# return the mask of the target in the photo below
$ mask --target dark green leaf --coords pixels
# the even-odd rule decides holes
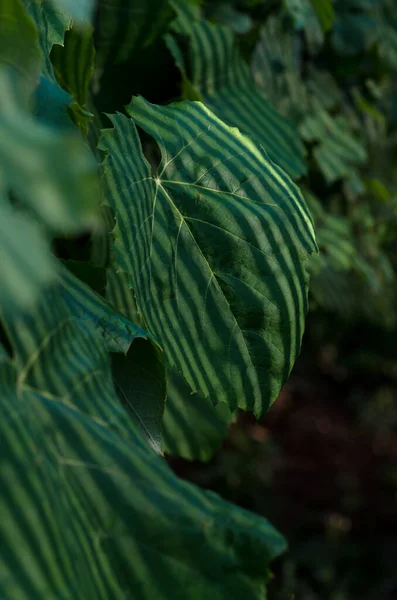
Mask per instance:
[[[298,190],[281,169],[272,163],[264,152],[236,130],[228,127],[200,103],[183,103],[167,107],[157,107],[137,98],[127,107],[136,122],[157,140],[162,153],[162,162],[158,174],[152,179],[150,167],[142,157],[139,141],[133,122],[120,115],[110,116],[115,128],[104,131],[100,147],[109,153],[103,166],[109,191],[108,202],[116,212],[115,253],[119,269],[128,274],[130,287],[135,290],[138,307],[147,326],[163,347],[167,364],[183,373],[193,391],[200,391],[217,402],[224,401],[234,410],[238,406],[261,416],[277,396],[299,352],[306,309],[307,278],[304,265],[307,256],[316,250],[311,221],[304,201]]]

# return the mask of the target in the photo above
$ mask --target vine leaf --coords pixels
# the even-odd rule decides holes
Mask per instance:
[[[285,173],[270,161],[267,154],[237,130],[229,128],[201,103],[185,102],[165,107],[156,106],[135,97],[127,108],[134,120],[120,115],[110,115],[114,128],[103,131],[100,148],[108,153],[102,166],[108,189],[107,201],[116,213],[115,245],[114,249],[118,268],[129,276],[129,286],[135,290],[138,308],[148,329],[162,345],[167,366],[174,368],[184,376],[193,391],[199,391],[216,403],[223,401],[233,410],[237,407],[253,411],[258,417],[264,413],[277,396],[299,352],[307,307],[307,275],[304,264],[308,256],[316,250],[312,223],[303,197]],[[150,166],[143,157],[134,121],[155,139],[161,148],[162,162],[156,175],[152,178]]]

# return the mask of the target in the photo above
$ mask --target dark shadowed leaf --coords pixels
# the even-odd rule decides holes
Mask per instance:
[[[135,359],[140,357],[140,347],[144,363],[140,375],[143,380],[143,393],[141,398],[134,393],[125,399],[125,403],[131,403],[132,414],[142,414],[144,420],[140,425],[144,431],[148,429],[144,416],[148,414],[150,423],[157,423],[158,433],[157,438],[163,451],[173,456],[178,456],[190,460],[209,460],[222,443],[233,416],[228,407],[223,403],[214,406],[211,400],[199,393],[192,394],[190,388],[182,376],[172,368],[167,370],[166,394],[167,398],[165,403],[165,391],[164,378],[161,374],[158,356],[154,346],[144,341],[140,341],[130,349],[129,354],[134,353]],[[142,324],[142,317],[138,312],[133,289],[129,288],[127,275],[121,272],[116,273],[113,267],[106,270],[108,279],[106,296],[119,311],[133,322]],[[134,379],[136,375],[135,361],[128,361],[128,373],[114,371],[116,389],[121,385],[121,379]],[[121,364],[125,357],[115,356]],[[162,418],[161,431],[160,436],[160,422]],[[159,376],[154,377],[155,370]],[[138,367],[141,361],[137,360]]]
[[[139,427],[151,446],[156,452],[161,453],[161,433],[166,393],[166,381],[164,368],[161,358],[160,350],[146,340],[137,340],[131,347],[125,356],[118,354],[112,355],[112,369],[116,390],[124,406]]]

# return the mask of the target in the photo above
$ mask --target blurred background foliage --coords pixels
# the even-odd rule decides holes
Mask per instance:
[[[214,0],[189,6],[201,17],[232,30],[255,84],[275,108],[295,124],[306,150],[307,172],[291,174],[304,193],[312,213],[321,254],[312,264],[310,309],[302,352],[291,378],[267,416],[259,423],[243,414],[231,425],[228,437],[211,461],[205,464],[174,459],[169,460],[177,473],[204,487],[214,489],[227,499],[266,516],[288,537],[291,551],[275,565],[275,578],[268,591],[270,600],[368,600],[397,598],[397,309],[397,168],[397,8],[394,0],[283,0]],[[193,98],[194,72],[185,69],[173,94]],[[188,41],[179,32],[179,46],[186,54]],[[259,130],[245,132],[258,137]]]

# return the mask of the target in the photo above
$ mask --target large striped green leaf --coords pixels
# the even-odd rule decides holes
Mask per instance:
[[[311,220],[302,196],[282,170],[271,162],[265,152],[236,130],[228,127],[201,103],[186,102],[166,107],[152,105],[141,98],[135,98],[127,108],[137,123],[156,140],[162,152],[162,162],[156,176],[152,178],[150,167],[143,157],[134,122],[121,115],[110,115],[114,128],[103,132],[100,148],[107,152],[104,169],[108,190],[108,202],[116,212],[115,251],[118,268],[128,274],[130,287],[134,288],[138,306],[146,325],[162,345],[167,364],[183,374],[193,391],[200,391],[214,402],[224,401],[233,409],[240,407],[262,415],[276,397],[299,352],[307,304],[307,277],[304,264],[307,256],[316,250]]]
[[[197,21],[192,24],[189,32],[190,42],[187,60],[183,63],[181,53],[175,53],[175,42],[169,47],[174,53],[177,64],[199,92],[206,105],[225,122],[232,126],[237,126],[242,132],[247,134],[264,147],[271,160],[286,170],[289,175],[294,178],[306,173],[305,150],[295,126],[278,112],[255,85],[250,76],[248,66],[240,57],[232,31],[226,27],[217,26],[205,21]]]
[[[175,477],[161,458],[151,451],[118,400],[113,384],[108,351],[125,349],[142,331],[111,311],[108,306],[69,274],[63,273],[60,281],[51,286],[33,313],[19,315],[18,320],[4,323],[14,354],[12,361],[2,347],[0,352],[1,406],[0,434],[1,542],[0,597],[21,600],[45,600],[101,598],[105,600],[130,597],[139,600],[190,598],[200,600],[207,598],[264,598],[268,561],[285,548],[284,540],[265,520],[226,503],[214,494],[203,492]]]

